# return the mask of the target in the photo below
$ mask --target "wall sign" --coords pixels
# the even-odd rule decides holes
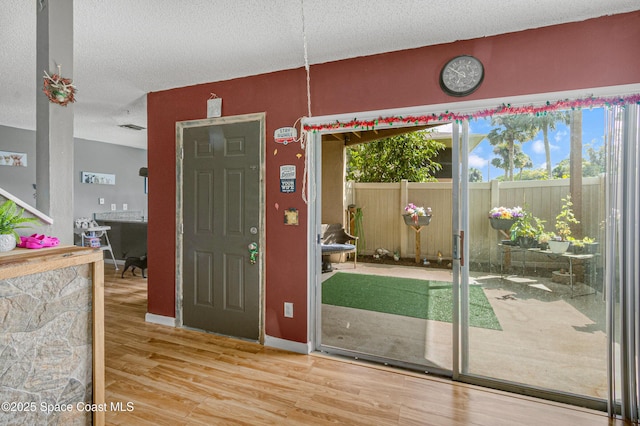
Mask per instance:
[[[294,208],[290,208],[284,211],[284,224],[287,225],[291,225],[296,226],[299,224],[298,219],[298,210]]]
[[[280,191],[283,193],[294,193],[296,190],[296,165],[281,165],[280,168]]]
[[[283,128],[276,129],[274,133],[274,139],[276,143],[280,143],[286,145],[289,143],[296,142],[297,138],[297,132],[296,128],[292,127],[281,127]]]

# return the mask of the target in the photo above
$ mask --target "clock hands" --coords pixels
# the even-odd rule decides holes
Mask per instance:
[[[452,67],[449,67],[449,70],[453,71],[458,74],[461,78],[466,78],[465,73],[459,71]]]

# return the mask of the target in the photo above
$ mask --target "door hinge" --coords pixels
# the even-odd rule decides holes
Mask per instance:
[[[184,160],[184,148],[185,147],[181,146],[180,151],[180,159],[183,160]]]
[[[182,223],[180,223],[179,228],[179,232],[180,234],[184,234],[184,224]]]

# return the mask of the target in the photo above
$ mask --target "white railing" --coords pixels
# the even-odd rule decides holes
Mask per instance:
[[[4,189],[0,188],[0,201],[4,202],[4,200],[12,200],[19,208],[23,209],[28,213],[34,217],[38,219],[44,224],[50,225],[53,224],[53,219],[17,197],[16,197]]]

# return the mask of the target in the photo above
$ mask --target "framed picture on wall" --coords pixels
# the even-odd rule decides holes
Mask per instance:
[[[4,151],[0,151],[0,165],[12,166],[19,167],[27,167],[27,154],[25,153],[14,152]]]
[[[115,185],[115,181],[116,177],[115,174],[110,174],[91,172],[81,171],[81,182],[87,184]]]

